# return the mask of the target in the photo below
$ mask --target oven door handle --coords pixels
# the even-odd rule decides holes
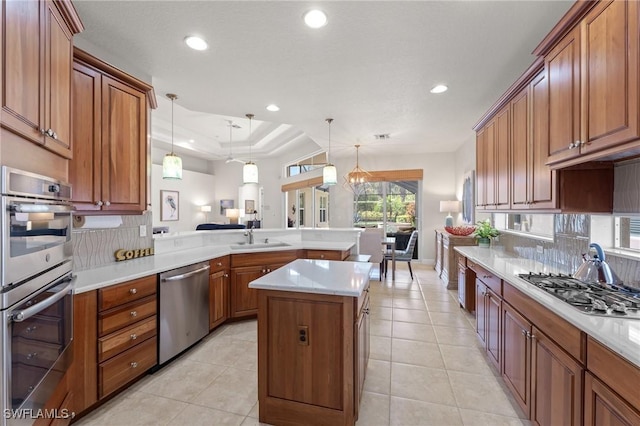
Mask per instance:
[[[12,211],[24,213],[34,213],[57,212],[71,212],[72,210],[71,206],[67,205],[51,204],[11,204],[10,208]]]
[[[68,291],[72,290],[73,282],[72,278],[69,283],[61,290],[44,300],[26,309],[17,312],[12,314],[12,320],[15,322],[21,322],[33,316],[57,302],[67,295]]]

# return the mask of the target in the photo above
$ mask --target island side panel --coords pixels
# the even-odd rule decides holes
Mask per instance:
[[[259,414],[261,422],[276,424],[354,425],[354,415],[354,297],[349,297],[266,290],[258,290],[258,358]],[[300,327],[306,327],[306,342],[300,342]]]

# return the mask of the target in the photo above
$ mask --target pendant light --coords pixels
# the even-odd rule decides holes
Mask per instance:
[[[177,95],[169,93],[165,95],[170,99],[172,104],[171,125],[171,152],[165,155],[163,162],[163,179],[167,179],[182,180],[182,160],[173,152],[174,138],[174,102],[177,98]]]
[[[333,120],[332,118],[328,118],[324,120],[328,123],[329,131],[329,143],[327,157],[327,164],[323,168],[323,185],[335,185],[337,182],[337,170],[335,166],[330,162],[331,146],[331,124]]]
[[[249,120],[249,133],[250,131],[249,140],[249,160],[243,167],[243,184],[254,183],[258,184],[258,169],[256,164],[252,162],[251,151],[251,147],[252,143],[251,138],[252,134],[251,129],[251,125],[254,114],[246,114],[246,116]]]
[[[366,183],[370,176],[370,173],[359,166],[359,149],[360,145],[355,145],[356,151],[356,166],[344,177],[345,181],[345,185],[355,193],[359,193],[361,191],[363,183]]]

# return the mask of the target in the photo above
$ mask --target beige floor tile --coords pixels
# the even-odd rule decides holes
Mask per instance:
[[[396,308],[408,309],[419,310],[426,310],[425,302],[423,300],[413,299],[393,299],[393,307]]]
[[[374,306],[385,307],[389,307],[389,308],[393,307],[393,299],[392,295],[382,295],[370,294],[370,304],[373,308]]]
[[[370,338],[370,358],[385,361],[391,361],[391,337],[386,337],[371,335]]]
[[[253,320],[248,320],[244,321],[230,324],[221,334],[220,336],[231,337],[238,340],[246,340],[250,341],[257,342],[257,321]]]
[[[439,301],[428,301],[427,304],[427,310],[430,312],[453,312],[458,313],[461,309],[458,303],[453,301],[445,301],[447,302]]]
[[[247,416],[242,423],[241,426],[272,426],[266,423],[262,423],[256,418],[251,417]]]
[[[423,292],[424,298],[427,303],[435,303],[433,302],[440,303],[438,302],[450,303],[455,301],[455,299],[451,297],[451,295],[445,291],[441,290],[431,290],[423,288]]]
[[[416,340],[435,343],[437,342],[435,334],[431,325],[414,323],[398,322],[394,321],[392,329],[392,337],[401,339],[412,340]]]
[[[440,344],[440,350],[445,364],[448,371],[460,371],[473,374],[488,375],[495,376],[494,370],[489,366],[484,352],[479,347],[473,347],[453,346]]]
[[[257,372],[257,342],[247,341],[243,341],[240,346],[243,348],[243,352],[239,354],[232,366],[236,368]]]
[[[364,390],[380,394],[389,395],[390,389],[390,377],[391,363],[387,361],[383,361],[370,359],[368,363],[365,379]]]
[[[374,336],[391,337],[392,327],[393,322],[384,320],[377,320],[371,319],[370,324],[370,335]]]
[[[238,358],[246,352],[251,342],[237,339],[235,335],[231,338],[223,334],[216,338],[201,342],[183,356],[189,360],[219,365],[232,366],[237,362]]]
[[[411,299],[422,300],[423,298],[422,293],[418,290],[396,290],[393,294],[394,299]]]
[[[427,312],[426,311],[409,309],[395,308],[393,310],[393,320],[400,322],[407,322],[425,324],[431,324],[431,322]]]
[[[388,307],[376,306],[370,306],[370,311],[371,319],[381,320],[385,320],[392,321],[392,316],[393,308]]]
[[[456,403],[446,370],[443,370],[397,363],[391,363],[391,395],[394,396],[445,405],[455,406]]]
[[[393,338],[392,341],[392,356],[391,360],[395,363],[402,363],[427,367],[444,369],[445,365],[442,358],[438,344],[412,340],[406,340]]]
[[[179,359],[166,366],[161,370],[135,385],[131,388],[138,391],[186,402],[189,402],[198,394],[213,382],[213,380],[225,371],[227,367],[225,366],[211,364],[194,361],[187,359]]]
[[[455,346],[478,347],[480,345],[475,331],[467,327],[463,328],[455,328],[449,327],[433,326],[439,344],[451,345]]]
[[[463,423],[466,426],[531,426],[532,424],[530,421],[517,418],[503,416],[464,409],[460,409]]]
[[[457,312],[429,312],[429,314],[431,321],[434,326],[438,326],[460,328],[470,328],[471,326],[465,317],[461,314]]]
[[[193,399],[192,403],[222,410],[245,416],[251,411],[257,400],[257,374],[252,371],[243,370],[229,367],[223,374],[219,376],[205,389],[197,396]]]
[[[522,414],[520,409],[515,407],[515,404],[508,398],[500,378],[488,375],[481,375],[452,371],[448,370],[449,376],[458,407],[473,410],[510,417],[520,417]],[[490,400],[488,402],[488,396],[490,396]]]
[[[415,426],[419,425],[432,426],[455,426],[463,424],[459,411],[456,407],[401,398],[392,396],[390,403],[390,424],[400,426]]]
[[[256,402],[254,406],[252,408],[248,415],[250,417],[258,418],[259,416],[259,402]]]
[[[182,426],[187,425],[192,426],[231,425],[240,426],[246,417],[235,414],[211,408],[190,404],[186,408],[170,421],[168,424],[172,426]]]
[[[389,426],[389,411],[390,397],[387,395],[383,395],[364,391],[362,397],[360,407],[359,417],[356,423],[357,426]]]

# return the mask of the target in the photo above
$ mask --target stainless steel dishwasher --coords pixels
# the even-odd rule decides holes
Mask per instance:
[[[194,344],[209,333],[209,262],[204,262],[160,273],[160,302],[159,317],[160,325],[159,354],[159,365],[164,363]]]

